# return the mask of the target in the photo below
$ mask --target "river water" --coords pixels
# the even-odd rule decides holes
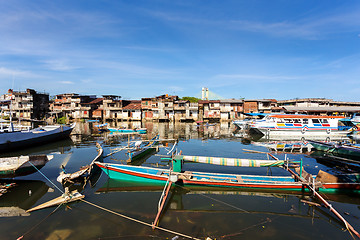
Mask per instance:
[[[55,157],[36,173],[16,178],[17,186],[0,198],[0,239],[60,239],[188,239],[180,234],[202,239],[209,238],[216,239],[353,239],[351,235],[328,209],[305,204],[300,200],[311,200],[311,195],[298,193],[294,194],[277,192],[200,190],[176,187],[172,189],[159,222],[160,227],[173,231],[173,233],[160,230],[154,230],[150,227],[126,218],[127,217],[151,224],[155,218],[162,189],[149,186],[140,186],[135,184],[109,180],[107,175],[103,174],[86,185],[82,191],[87,202],[78,201],[58,208],[53,207],[29,213],[23,211],[59,196],[64,189],[56,180],[63,165],[68,172],[77,171],[80,167],[90,163],[97,153],[95,143],[100,143],[104,150],[104,155],[110,153],[114,148],[127,145],[129,140],[149,139],[158,134],[161,139],[178,139],[177,149],[185,155],[193,155],[261,159],[267,159],[266,154],[258,152],[270,152],[261,142],[253,142],[236,134],[231,123],[218,124],[214,126],[198,127],[192,123],[142,123],[148,130],[147,134],[140,136],[120,135],[97,132],[91,123],[83,123],[77,125],[74,135],[69,139],[12,153],[2,154],[0,156],[39,154],[51,154]],[[355,194],[339,195],[323,195],[348,221],[356,230],[360,231],[360,195]],[[305,168],[309,173],[316,174],[320,169],[335,172],[339,170],[327,162],[323,162],[305,153],[286,153],[290,159],[303,160]],[[219,167],[185,163],[185,170],[205,170],[210,171],[266,174],[269,169]],[[146,166],[157,166],[168,167],[169,163],[159,155],[165,155],[172,145],[165,148],[160,148],[158,153],[141,160],[138,164]],[[105,162],[125,163],[127,158],[124,152],[120,152],[104,159]],[[283,173],[280,169],[270,169],[274,175]],[[284,159],[285,153],[277,151],[276,157]],[[135,123],[129,127],[141,127],[141,123]],[[251,154],[243,149],[259,151]],[[15,212],[9,217],[9,209]]]

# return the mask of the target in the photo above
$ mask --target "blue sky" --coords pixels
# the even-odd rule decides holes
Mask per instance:
[[[8,89],[23,90],[30,88],[52,95],[71,92],[96,95],[109,94],[119,95],[126,99],[137,99],[165,94],[200,97],[201,88],[206,87],[219,98],[274,98],[280,100],[286,99],[316,97],[330,98],[339,101],[360,101],[360,0],[291,1],[287,0],[233,0],[214,1],[210,0],[131,0],[123,1],[79,0],[73,1],[43,0],[0,0],[0,93],[5,93]]]

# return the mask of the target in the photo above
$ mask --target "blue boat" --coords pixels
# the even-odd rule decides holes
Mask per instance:
[[[70,126],[60,125],[48,125],[25,131],[20,131],[0,132],[0,151],[9,151],[16,150],[31,146],[38,145],[60,140],[69,137],[70,134],[75,126],[75,123]]]
[[[132,129],[126,128],[114,128],[109,127],[107,128],[110,132],[127,133],[131,133],[144,134],[148,131],[147,130],[146,128],[136,128]]]
[[[159,135],[158,135],[149,140],[148,142],[145,146],[141,146],[142,141],[138,141],[133,145],[135,145],[134,149],[129,150],[127,154],[128,154],[129,158],[127,161],[128,162],[134,162],[145,157],[150,155],[156,152],[159,144]]]

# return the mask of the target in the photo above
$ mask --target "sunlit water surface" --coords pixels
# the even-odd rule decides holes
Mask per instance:
[[[20,216],[0,217],[0,239],[17,239],[23,235],[23,239],[187,239],[178,233],[201,239],[208,237],[215,239],[351,239],[351,235],[329,210],[321,207],[310,206],[302,202],[302,199],[311,200],[309,195],[276,192],[200,190],[177,187],[172,189],[159,223],[160,227],[173,231],[173,233],[158,230],[123,217],[127,216],[151,224],[156,217],[158,202],[163,189],[111,180],[103,173],[97,181],[87,184],[82,192],[87,202],[74,202],[67,206],[53,207],[29,213],[25,210],[59,196],[63,187],[56,180],[63,164],[67,172],[72,172],[89,163],[97,155],[95,143],[100,143],[104,149],[104,156],[119,146],[126,146],[129,140],[137,140],[139,136],[119,135],[97,132],[90,123],[78,124],[74,135],[70,139],[12,153],[2,154],[0,156],[11,156],[33,154],[53,154],[54,158],[36,173],[16,178],[17,186],[0,198],[0,211],[5,213],[12,209]],[[142,127],[148,127],[148,133],[141,138],[149,139],[159,133],[161,139],[178,139],[177,149],[186,155],[193,155],[261,159],[268,158],[264,153],[250,153],[243,150],[247,149],[262,152],[270,152],[267,148],[233,134],[235,128],[229,123],[206,127],[199,127],[191,123],[174,124],[164,123],[146,123]],[[324,197],[359,231],[360,227],[359,195],[328,195]],[[213,166],[185,163],[184,170],[196,170],[258,174],[267,174],[270,169],[238,168]],[[303,160],[306,170],[314,175],[320,170],[338,171],[333,166],[322,163],[306,154],[290,154],[285,155],[293,160]],[[169,163],[158,155],[165,155],[172,145],[167,148],[161,148],[157,154],[150,156],[139,163],[145,166],[169,167]],[[125,163],[127,158],[124,152],[120,152],[104,159],[105,162]],[[285,174],[281,169],[271,169],[272,174]],[[277,158],[284,159],[285,153],[276,153]],[[129,127],[141,127],[141,123],[135,123]],[[105,209],[100,209],[87,203],[89,202]]]

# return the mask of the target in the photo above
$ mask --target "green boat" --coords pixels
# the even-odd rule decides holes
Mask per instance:
[[[326,142],[322,142],[309,140],[308,141],[316,150],[321,151],[335,155],[339,155],[345,157],[349,157],[360,161],[360,147],[354,145],[337,143]]]

